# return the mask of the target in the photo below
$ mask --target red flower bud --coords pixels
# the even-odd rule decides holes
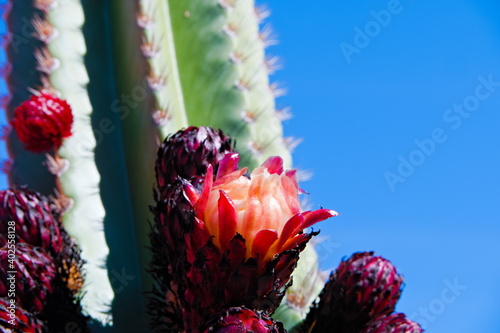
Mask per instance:
[[[20,141],[25,144],[25,148],[30,151],[38,153],[61,147],[63,138],[71,136],[71,128],[73,121],[73,117],[70,105],[64,100],[62,100],[52,95],[42,91],[38,95],[34,95],[15,109],[14,116],[11,123],[18,136]]]

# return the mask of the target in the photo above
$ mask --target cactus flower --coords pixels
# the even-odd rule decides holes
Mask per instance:
[[[18,136],[20,141],[25,144],[25,148],[30,151],[37,153],[54,149],[58,149],[62,144],[62,139],[71,136],[71,128],[73,121],[72,111],[70,105],[65,101],[47,92],[43,91],[36,95],[32,95],[30,99],[24,102],[15,109],[14,116],[11,123]]]
[[[164,286],[160,285],[153,304],[154,316],[158,318],[155,325],[173,325],[178,331],[199,332],[201,325],[225,309],[242,306],[263,311],[267,314],[272,313],[279,304],[289,283],[291,274],[296,265],[299,255],[313,234],[303,233],[303,229],[329,217],[337,215],[334,211],[322,209],[314,212],[300,212],[298,197],[300,193],[294,171],[284,171],[282,158],[272,157],[248,177],[245,169],[238,170],[239,154],[229,152],[224,155],[215,143],[219,138],[200,141],[197,137],[199,129],[188,130],[168,138],[160,149],[171,153],[165,154],[159,152],[156,171],[158,194],[153,212],[155,216],[155,227],[151,235],[154,252],[152,270],[159,281],[171,281]],[[175,165],[171,160],[180,155],[187,161],[195,161],[201,168],[193,168],[186,179],[179,177],[182,172],[158,165]],[[201,149],[190,142],[204,142],[208,147]],[[171,183],[161,183],[162,179],[170,179]],[[171,177],[170,173],[177,173],[177,178]],[[184,135],[184,140],[173,140]],[[176,165],[181,171],[184,165]],[[168,173],[162,176],[159,171]]]
[[[395,313],[390,315],[378,318],[370,323],[361,333],[419,333],[424,332],[420,325],[406,318],[404,314],[399,313]]]
[[[245,174],[247,169],[236,170],[238,159],[237,154],[228,154],[220,164],[218,173],[215,181],[211,182],[213,170],[209,167],[203,190],[199,195],[188,182],[185,187],[185,192],[194,208],[198,223],[204,227],[209,235],[214,236],[214,244],[222,251],[228,249],[230,242],[237,234],[241,235],[246,242],[246,258],[257,257],[261,268],[277,254],[293,248],[306,239],[307,235],[302,233],[303,230],[322,220],[338,215],[335,211],[324,209],[314,211],[300,212],[300,206],[298,196],[300,192],[296,177],[296,170],[283,171],[283,160],[279,157],[272,157],[266,160],[263,165],[255,169],[248,178]]]
[[[340,333],[359,333],[368,322],[379,317],[392,313],[400,296],[403,283],[403,277],[397,273],[396,268],[387,260],[379,256],[375,256],[373,252],[354,253],[349,259],[342,262],[330,278],[321,295],[319,304],[311,310],[306,320],[305,327],[313,327],[310,333],[318,333],[330,330]]]
[[[218,321],[205,330],[204,333],[242,333],[246,332],[263,333],[286,333],[281,323],[275,322],[261,313],[244,308],[231,308],[219,317]]]

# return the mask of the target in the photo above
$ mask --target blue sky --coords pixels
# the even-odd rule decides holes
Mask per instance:
[[[279,37],[280,44],[271,48],[269,53],[283,57],[284,69],[273,76],[274,80],[286,83],[290,94],[278,100],[279,107],[291,106],[295,117],[285,123],[286,134],[306,139],[294,152],[295,166],[315,173],[313,179],[303,184],[313,205],[338,210],[343,215],[320,224],[324,241],[318,248],[324,270],[334,268],[342,258],[356,251],[373,250],[391,260],[404,275],[407,284],[398,308],[426,326],[427,332],[484,333],[499,332],[500,284],[496,283],[500,274],[500,204],[500,130],[500,5],[497,1],[473,0],[330,1],[316,0],[304,6],[304,2],[275,2],[269,5],[274,13],[269,20]],[[0,185],[6,186],[2,177]]]
[[[319,249],[324,269],[334,268],[343,257],[360,250],[373,250],[391,260],[405,276],[406,286],[398,309],[425,325],[428,332],[499,332],[500,286],[495,282],[499,280],[500,189],[500,111],[500,3],[493,1],[452,0],[436,1],[310,1],[306,7],[297,2],[273,3],[270,21],[279,36],[280,44],[269,51],[284,58],[284,69],[273,78],[286,83],[290,93],[279,100],[279,106],[292,106],[295,117],[284,125],[287,135],[303,137],[305,141],[294,151],[295,166],[314,172],[314,179],[303,184],[314,204],[338,210],[343,215],[320,224],[322,235],[328,237]],[[392,13],[384,16],[381,11]]]

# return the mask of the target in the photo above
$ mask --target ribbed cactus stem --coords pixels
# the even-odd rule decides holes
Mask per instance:
[[[106,265],[106,258],[109,252],[104,235],[103,224],[105,213],[99,190],[100,176],[96,166],[94,151],[96,144],[96,140],[91,124],[91,115],[93,110],[86,87],[89,81],[88,75],[82,59],[86,52],[85,42],[81,29],[85,19],[81,3],[77,0],[58,1],[57,6],[51,7],[47,13],[47,23],[54,27],[55,35],[48,43],[47,47],[52,57],[58,60],[59,67],[50,73],[49,78],[51,84],[72,107],[74,115],[73,135],[65,140],[59,152],[60,156],[69,162],[69,168],[60,178],[62,188],[67,196],[72,199],[73,205],[64,215],[63,220],[68,233],[76,239],[82,250],[82,257],[86,262],[85,268],[86,282],[83,292],[82,304],[85,311],[95,318],[104,323],[112,322],[112,318],[107,313],[114,296],[108,276]]]
[[[277,90],[269,84],[268,69],[265,58],[265,48],[269,43],[263,40],[263,36],[259,31],[259,17],[256,13],[253,1],[232,0],[206,1],[197,0],[183,1],[170,0],[174,36],[180,76],[190,125],[200,125],[220,128],[237,140],[237,149],[242,155],[242,164],[253,168],[263,162],[268,156],[279,155],[284,157],[286,168],[291,166],[290,153],[283,141],[281,122],[275,114],[275,99]]]
[[[265,54],[266,47],[276,44],[270,26],[265,26],[260,32],[259,27],[262,18],[255,7],[254,1],[234,1],[233,9],[228,9],[228,24],[225,30],[232,40],[233,44],[233,49],[230,54],[230,60],[235,63],[238,74],[236,85],[237,89],[243,94],[245,102],[245,108],[242,112],[242,120],[246,122],[250,130],[249,139],[244,141],[238,148],[247,156],[252,156],[259,164],[269,156],[278,155],[284,157],[286,167],[291,167],[291,155],[283,139],[283,132],[281,122],[275,113],[275,98],[280,97],[285,91],[276,83],[270,83],[269,73],[273,71],[273,64],[266,60]]]
[[[158,0],[140,0],[140,7],[142,11],[139,15],[137,22],[144,32],[144,39],[141,46],[142,52],[148,61],[150,70],[148,80],[150,80],[150,86],[156,100],[157,107],[154,111],[153,117],[160,130],[162,139],[182,128],[188,127],[188,125],[182,89],[180,82],[174,43],[171,25],[170,12],[168,1]]]

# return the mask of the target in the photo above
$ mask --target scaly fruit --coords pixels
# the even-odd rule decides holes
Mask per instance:
[[[0,271],[0,297],[7,297],[13,283],[15,287],[16,303],[31,312],[39,312],[43,310],[48,297],[53,290],[53,282],[56,275],[56,268],[52,257],[42,249],[25,243],[17,243],[13,252],[9,245],[0,248],[0,260],[1,264]],[[16,274],[7,273],[14,270]],[[13,254],[13,259],[10,258]]]
[[[39,333],[48,332],[43,322],[36,318],[34,314],[28,312],[17,304],[13,303],[7,298],[0,298],[0,333]]]
[[[24,242],[36,246],[40,246],[52,255],[59,253],[62,249],[63,243],[60,230],[59,222],[54,218],[53,213],[56,204],[38,193],[25,188],[0,190],[0,220],[5,221],[13,221],[15,225],[15,230],[16,242]],[[0,223],[0,243],[5,243],[5,237],[7,234],[8,223]]]
[[[320,302],[311,311],[306,319],[302,331],[310,333],[322,333],[330,330],[339,333],[359,333],[368,322],[379,317],[392,313],[400,296],[403,283],[403,277],[397,273],[396,268],[387,260],[378,256],[374,256],[373,252],[354,253],[348,260],[342,262],[331,276],[320,297]]]
[[[155,167],[157,186],[160,193],[164,194],[165,188],[174,183],[181,177],[197,187],[203,181],[208,165],[212,165],[213,168],[217,168],[217,164],[224,157],[226,153],[232,152],[234,144],[232,140],[219,130],[215,130],[209,127],[190,127],[174,134],[166,139],[158,151],[157,159]]]
[[[404,314],[399,313],[395,313],[390,315],[378,318],[370,323],[361,333],[419,333],[424,332],[420,325],[406,318]]]
[[[286,331],[281,323],[274,321],[261,312],[253,311],[243,307],[235,307],[223,312],[222,314],[216,317],[216,320],[212,320],[214,323],[204,330],[204,333],[244,333],[248,332],[259,333],[286,333]]]

